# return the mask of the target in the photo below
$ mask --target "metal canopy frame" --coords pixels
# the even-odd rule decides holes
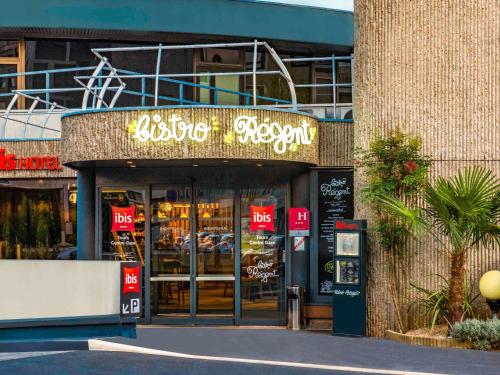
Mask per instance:
[[[253,90],[252,88],[253,105],[257,107],[257,95],[256,84],[258,75],[279,75],[285,79],[289,88],[291,99],[291,106],[293,110],[297,110],[297,100],[294,83],[285,65],[275,50],[265,42],[261,42],[254,40],[253,42],[180,45],[163,46],[162,44],[155,46],[120,47],[106,48],[96,48],[91,50],[100,61],[94,72],[91,76],[75,76],[74,78],[86,91],[82,103],[82,110],[87,109],[90,95],[97,96],[97,103],[96,108],[100,108],[104,104],[107,108],[112,108],[125,88],[125,79],[140,79],[149,78],[155,80],[154,101],[154,106],[158,105],[159,94],[158,90],[160,78],[191,78],[205,76],[252,76]],[[228,72],[181,73],[175,74],[161,74],[161,62],[162,52],[166,50],[198,49],[211,48],[240,48],[243,47],[253,47],[252,71]],[[110,64],[109,60],[104,54],[108,52],[131,52],[134,51],[152,51],[157,53],[155,74],[119,74],[115,68]],[[263,47],[270,55],[281,70],[273,71],[257,70],[257,56],[259,47]],[[103,98],[112,79],[117,79],[120,85],[110,101],[109,105],[104,102]],[[104,83],[98,91],[94,85],[98,79],[105,79]],[[106,65],[110,70],[109,74],[102,75],[101,72]],[[86,84],[83,82],[87,80]]]
[[[38,138],[43,140],[47,131],[61,134],[61,130],[49,127],[50,118],[75,109],[64,106],[50,98],[55,93],[83,93],[82,103],[78,109],[84,110],[116,107],[119,99],[123,94],[141,96],[141,107],[147,108],[146,99],[153,99],[154,107],[158,106],[160,100],[185,105],[198,105],[211,104],[184,98],[184,87],[213,90],[215,104],[217,105],[219,92],[237,95],[244,98],[244,105],[265,108],[287,108],[295,111],[302,110],[311,111],[315,108],[333,107],[333,114],[336,119],[338,107],[352,107],[352,103],[337,103],[337,89],[343,87],[350,88],[353,95],[354,88],[352,83],[337,83],[336,61],[351,61],[351,82],[353,75],[353,56],[299,57],[281,58],[267,42],[254,40],[250,42],[196,44],[182,45],[163,45],[103,48],[96,48],[91,50],[100,62],[95,66],[4,74],[0,77],[9,78],[21,75],[30,76],[45,75],[45,88],[14,90],[9,93],[0,93],[0,96],[8,96],[12,97],[5,111],[0,114],[0,139],[5,139],[8,121],[24,125],[23,139],[39,139],[28,136],[28,127],[39,128]],[[252,53],[252,70],[192,73],[161,73],[163,50],[202,49],[206,48],[243,48]],[[114,52],[133,52],[136,51],[149,51],[156,52],[156,61],[153,75],[125,70],[114,66],[106,54]],[[315,82],[295,84],[285,64],[294,62],[326,62],[331,64],[331,83],[320,84]],[[211,86],[180,79],[201,77],[202,76],[251,76],[252,87],[250,92],[241,92],[214,86]],[[257,94],[257,79],[258,75],[278,75],[286,81],[290,94],[290,100],[268,97]],[[333,99],[331,103],[298,103],[296,88],[322,88],[331,87]],[[73,71],[76,87],[50,88],[51,77],[56,74],[66,74]],[[258,70],[258,52],[267,52],[277,66],[278,70]],[[166,96],[160,93],[159,87],[161,82],[178,85],[179,97]],[[141,91],[127,89],[127,80],[140,80]],[[31,106],[26,110],[15,110],[21,98],[25,101],[31,100]],[[147,79],[154,80],[154,90],[147,92]],[[32,121],[34,117],[46,116],[37,122]]]

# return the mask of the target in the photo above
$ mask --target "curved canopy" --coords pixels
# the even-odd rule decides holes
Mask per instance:
[[[26,0],[9,2],[8,15],[0,18],[0,31],[9,31],[46,28],[57,29],[115,30],[137,32],[164,32],[206,34],[239,37],[259,38],[352,47],[354,34],[353,12],[320,8],[260,2],[227,0],[141,0],[103,0],[99,1],[89,0]]]

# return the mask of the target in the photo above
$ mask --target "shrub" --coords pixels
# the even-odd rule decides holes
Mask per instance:
[[[436,324],[440,324],[445,323],[450,325],[447,318],[449,311],[449,283],[447,279],[441,275],[435,275],[442,280],[442,285],[439,289],[433,290],[420,287],[410,282],[411,286],[421,293],[421,297],[419,298],[410,305],[410,308],[416,306],[419,310],[422,316],[426,317],[430,321],[431,327],[431,332]],[[464,298],[462,302],[462,307],[464,312],[461,320],[469,318],[475,318],[476,300],[479,296],[479,294],[474,295],[473,289],[469,284],[466,277],[462,285]]]
[[[483,350],[491,350],[500,348],[500,320],[494,317],[493,319],[482,321],[475,319],[470,319],[454,324],[452,328],[451,334],[453,338],[459,341],[467,341],[472,343],[474,349]]]

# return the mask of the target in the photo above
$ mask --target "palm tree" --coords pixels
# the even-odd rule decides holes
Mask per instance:
[[[468,167],[462,172],[447,180],[439,176],[434,184],[427,183],[424,190],[424,208],[418,209],[409,208],[400,200],[394,197],[379,197],[380,203],[388,210],[406,222],[414,233],[425,232],[429,233],[439,242],[450,258],[451,270],[449,281],[448,309],[449,313],[448,320],[450,325],[463,319],[463,286],[465,274],[465,265],[468,252],[480,244],[500,247],[500,185],[499,180],[492,172],[481,167]]]

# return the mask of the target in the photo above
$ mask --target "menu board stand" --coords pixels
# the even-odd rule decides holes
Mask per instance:
[[[318,294],[321,296],[331,296],[333,292],[332,274],[333,270],[333,263],[332,256],[334,249],[334,224],[336,220],[349,220],[354,218],[354,209],[353,192],[354,188],[353,173],[353,169],[343,169],[331,170],[318,170],[318,254],[317,273],[318,277],[317,282]]]
[[[366,225],[366,220],[336,220],[334,224],[334,249],[332,261],[333,265],[333,295],[332,299],[333,307],[333,335],[346,336],[366,336]]]

